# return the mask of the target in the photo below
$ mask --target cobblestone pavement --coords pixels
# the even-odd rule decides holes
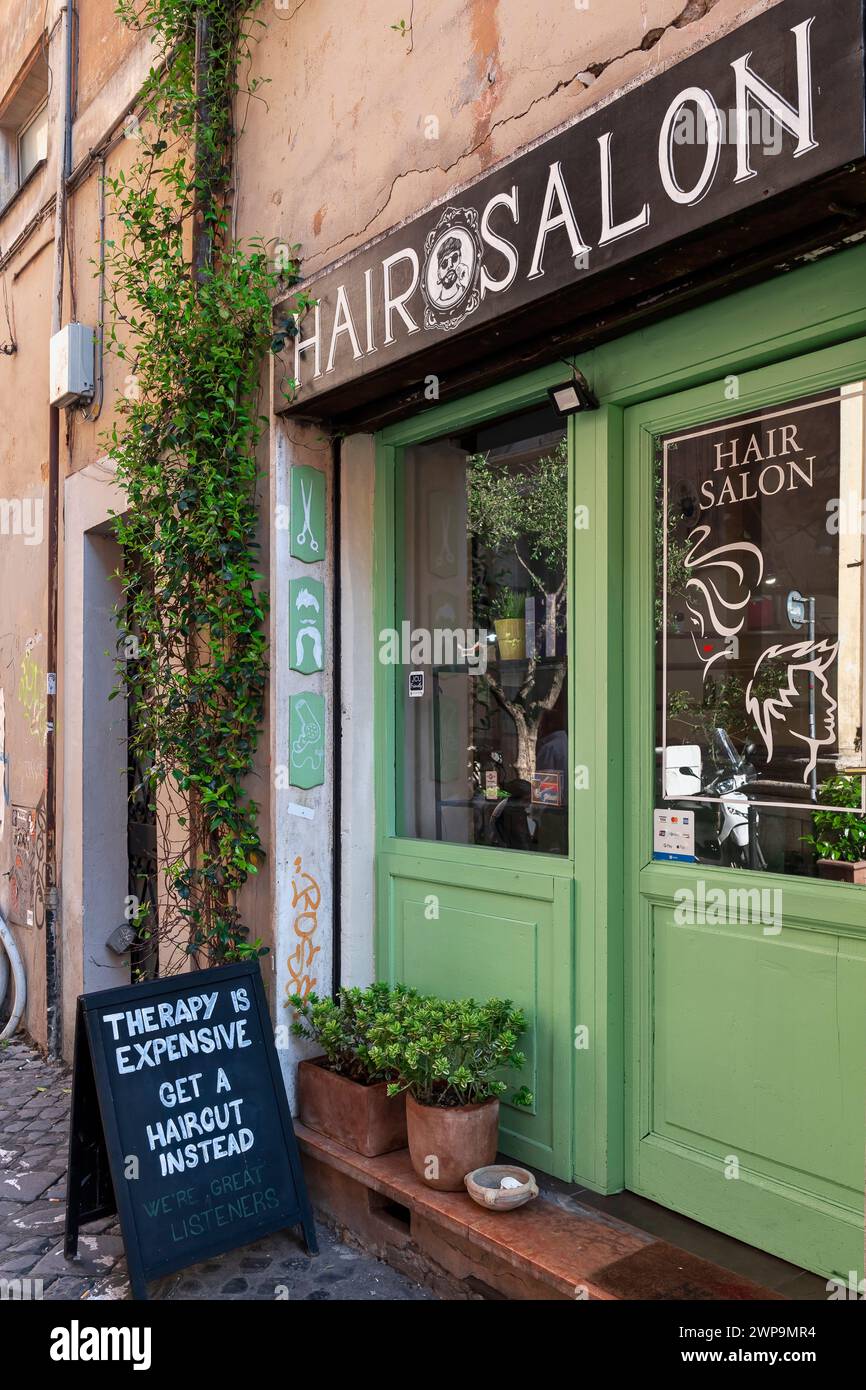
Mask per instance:
[[[0,1043],[0,1281],[20,1279],[41,1280],[45,1299],[124,1299],[130,1297],[121,1235],[114,1217],[88,1224],[80,1237],[78,1259],[64,1259],[65,1180],[71,1076],[65,1065],[47,1062],[23,1040]],[[160,1299],[399,1301],[430,1299],[434,1295],[406,1279],[380,1261],[339,1241],[328,1229],[318,1225],[320,1256],[310,1259],[293,1231],[281,1232],[168,1277],[150,1286],[150,1297]]]

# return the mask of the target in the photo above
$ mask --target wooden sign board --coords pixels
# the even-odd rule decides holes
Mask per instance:
[[[310,301],[284,366],[299,386],[286,409],[320,419],[374,400],[386,390],[413,393],[420,406],[439,397],[441,383],[511,346],[541,338],[549,361],[557,358],[549,333],[566,334],[577,319],[609,314],[612,301],[692,278],[696,263],[721,274],[730,242],[710,233],[714,225],[727,225],[745,255],[755,242],[776,249],[781,234],[803,233],[804,205],[804,188],[864,158],[864,16],[862,0],[783,0],[666,69],[653,53],[656,75],[576,114],[568,124],[369,242],[303,282]],[[783,228],[776,200],[787,198]],[[277,311],[278,320],[292,308],[294,297]]]
[[[230,965],[78,997],[71,1113],[65,1252],[68,1259],[76,1254],[81,1225],[119,1212],[134,1298],[146,1298],[147,1281],[248,1243],[284,1227],[301,1225],[309,1253],[317,1253],[315,1232],[258,963]]]

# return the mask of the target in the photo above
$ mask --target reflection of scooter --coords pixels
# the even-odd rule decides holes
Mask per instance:
[[[501,789],[509,794],[499,798],[489,817],[485,835],[486,844],[515,849],[529,849],[533,847],[533,835],[530,828],[527,814],[530,806],[530,784],[523,779],[514,779]]]
[[[750,760],[756,745],[747,742],[740,756],[724,729],[715,729],[714,734],[717,747],[727,765],[720,767],[717,758],[713,760],[715,775],[704,785],[701,748],[697,745],[666,748],[666,796],[687,798],[696,795],[698,791],[707,796],[720,799],[713,809],[712,821],[704,841],[696,847],[699,858],[711,858],[724,865],[762,870],[768,867],[758,839],[759,816],[751,806],[748,794],[743,789],[757,780],[757,772]],[[696,826],[696,832],[704,819],[699,814]]]

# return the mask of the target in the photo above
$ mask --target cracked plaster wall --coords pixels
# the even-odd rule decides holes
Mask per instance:
[[[263,7],[266,29],[255,59],[257,74],[267,79],[260,101],[251,103],[242,140],[238,209],[240,230],[301,243],[306,274],[335,260],[588,109],[770,7],[778,0],[587,0],[584,8],[573,0],[436,0],[358,0],[350,7],[340,0],[286,0],[286,8]],[[390,27],[405,17],[406,35]],[[264,148],[269,152],[266,160],[249,155]]]

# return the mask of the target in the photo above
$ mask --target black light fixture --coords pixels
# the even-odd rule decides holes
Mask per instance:
[[[559,416],[565,417],[578,412],[599,409],[599,402],[582,373],[572,365],[572,379],[562,384],[549,388],[548,393],[554,409]]]

